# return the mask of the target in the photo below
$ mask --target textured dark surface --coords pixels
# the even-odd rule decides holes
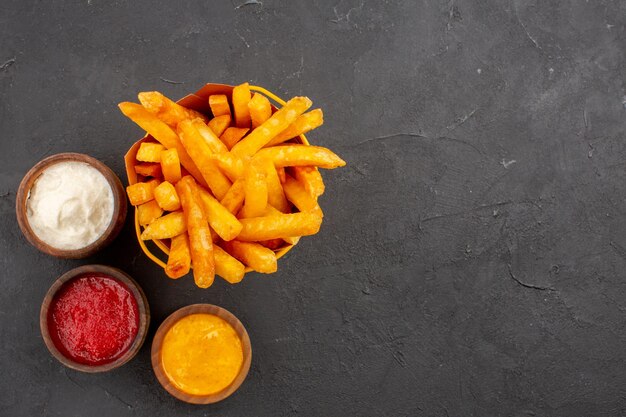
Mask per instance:
[[[42,1],[2,0],[0,7],[0,269],[0,414],[10,416],[162,416],[185,415],[261,416],[293,415],[310,416],[613,416],[626,414],[626,155],[625,28],[626,2],[434,1],[273,1],[237,7],[245,0],[173,2],[127,1]],[[22,237],[14,217],[15,192],[22,175],[43,156],[64,151],[87,152],[123,174],[122,154],[142,132],[118,113],[117,102],[135,99],[137,91],[157,89],[176,99],[208,82],[239,83],[247,79],[286,97],[304,93],[324,109],[326,124],[310,136],[312,142],[333,148],[348,161],[348,167],[325,174],[328,189],[321,202],[326,214],[320,235],[305,239],[281,263],[275,276],[251,274],[237,287],[219,281],[209,290],[198,290],[189,277],[174,283],[142,255],[128,224],[114,246],[85,261],[60,261],[36,252]],[[108,375],[87,375],[65,369],[48,354],[38,331],[38,307],[51,282],[70,267],[96,261],[122,268],[141,282],[151,304],[153,320],[148,341],[134,361]],[[158,385],[150,367],[149,348],[156,326],[176,308],[195,302],[211,302],[231,310],[248,327],[254,351],[251,373],[239,392],[221,404],[199,407],[177,402]]]

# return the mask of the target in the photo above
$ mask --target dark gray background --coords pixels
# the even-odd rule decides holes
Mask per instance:
[[[0,4],[0,276],[0,414],[15,416],[162,416],[185,415],[262,416],[616,416],[626,414],[626,284],[625,1],[462,1],[274,1],[238,7],[243,0],[174,2],[124,1],[40,1],[2,0]],[[142,255],[128,224],[114,245],[92,259],[64,262],[39,253],[23,239],[14,217],[15,192],[22,175],[43,156],[65,151],[87,152],[105,162],[122,176],[124,151],[143,133],[116,110],[117,102],[136,99],[136,92],[157,89],[176,99],[208,82],[238,83],[248,80],[286,97],[305,94],[324,110],[326,124],[309,137],[313,143],[331,147],[349,163],[345,168],[323,173],[328,189],[321,202],[326,214],[320,234],[304,240],[280,262],[279,272],[271,276],[251,274],[237,287],[218,281],[209,290],[196,289],[190,277],[174,283]],[[38,307],[51,282],[65,270],[94,261],[125,269],[141,283],[151,304],[153,320],[148,341],[132,363],[106,375],[87,375],[65,369],[48,354],[38,330]],[[195,302],[212,302],[233,311],[248,328],[255,353],[248,380],[234,396],[215,406],[191,406],[171,398],[156,382],[149,361],[150,340],[158,324],[175,309]]]

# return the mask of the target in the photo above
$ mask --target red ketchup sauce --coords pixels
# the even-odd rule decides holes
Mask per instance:
[[[110,363],[122,356],[130,347],[138,332],[139,322],[139,315],[137,302],[133,294],[125,284],[109,276],[102,274],[86,274],[66,282],[56,294],[52,301],[48,314],[49,333],[57,349],[65,356],[79,363],[92,366]]]

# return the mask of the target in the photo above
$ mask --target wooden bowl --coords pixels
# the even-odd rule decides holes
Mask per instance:
[[[124,188],[118,177],[105,164],[90,156],[78,153],[62,153],[46,157],[29,170],[22,180],[19,186],[16,199],[16,213],[19,226],[27,240],[40,251],[59,258],[72,259],[84,258],[94,254],[112,242],[122,229],[127,213],[127,202]],[[95,168],[105,177],[112,190],[114,201],[114,209],[112,219],[108,227],[100,238],[88,246],[79,249],[65,250],[56,248],[44,242],[35,234],[30,226],[26,213],[26,205],[30,190],[36,180],[45,169],[56,163],[69,161],[86,163]]]
[[[151,352],[152,367],[159,382],[170,394],[180,400],[194,404],[207,404],[219,402],[232,394],[238,389],[245,379],[250,368],[252,353],[250,340],[247,332],[241,322],[231,313],[223,308],[209,304],[195,304],[181,308],[170,315],[159,327],[153,340]],[[241,340],[243,353],[243,361],[241,369],[231,384],[221,391],[217,393],[202,396],[190,394],[180,390],[171,383],[162,366],[161,355],[161,350],[164,337],[172,326],[182,318],[190,314],[211,314],[219,317],[224,320],[232,326],[239,336]]]
[[[118,269],[103,265],[95,265],[82,266],[68,271],[56,280],[45,295],[40,312],[40,328],[43,339],[49,351],[59,362],[68,367],[82,372],[93,373],[106,372],[121,366],[130,360],[137,354],[144,342],[147,334],[150,320],[149,306],[145,294],[141,288],[129,275]],[[61,353],[51,338],[48,323],[48,311],[55,296],[65,283],[82,275],[93,273],[107,275],[116,279],[125,284],[134,296],[137,303],[139,314],[139,325],[137,334],[134,341],[126,352],[116,360],[102,365],[87,365],[76,362]]]

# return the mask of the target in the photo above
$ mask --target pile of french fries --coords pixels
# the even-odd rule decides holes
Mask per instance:
[[[266,96],[258,93],[252,94],[247,82],[233,89],[231,103],[226,95],[211,95],[208,100],[212,115],[206,115],[178,104],[158,92],[141,92],[138,97],[141,104],[125,102],[119,104],[121,111],[150,135],[138,148],[134,169],[138,176],[138,182],[127,187],[128,200],[136,207],[139,222],[142,227],[141,240],[169,240],[169,256],[164,272],[173,279],[186,275],[193,266],[194,281],[198,287],[206,288],[212,285],[216,273],[231,284],[243,280],[246,266],[260,273],[274,273],[277,269],[276,249],[296,243],[300,237],[317,233],[321,225],[323,214],[317,199],[324,191],[324,183],[317,168],[332,169],[346,165],[342,159],[326,148],[299,144],[295,138],[323,124],[323,115],[320,108],[307,112],[313,103],[306,97],[295,97],[275,112]]]

